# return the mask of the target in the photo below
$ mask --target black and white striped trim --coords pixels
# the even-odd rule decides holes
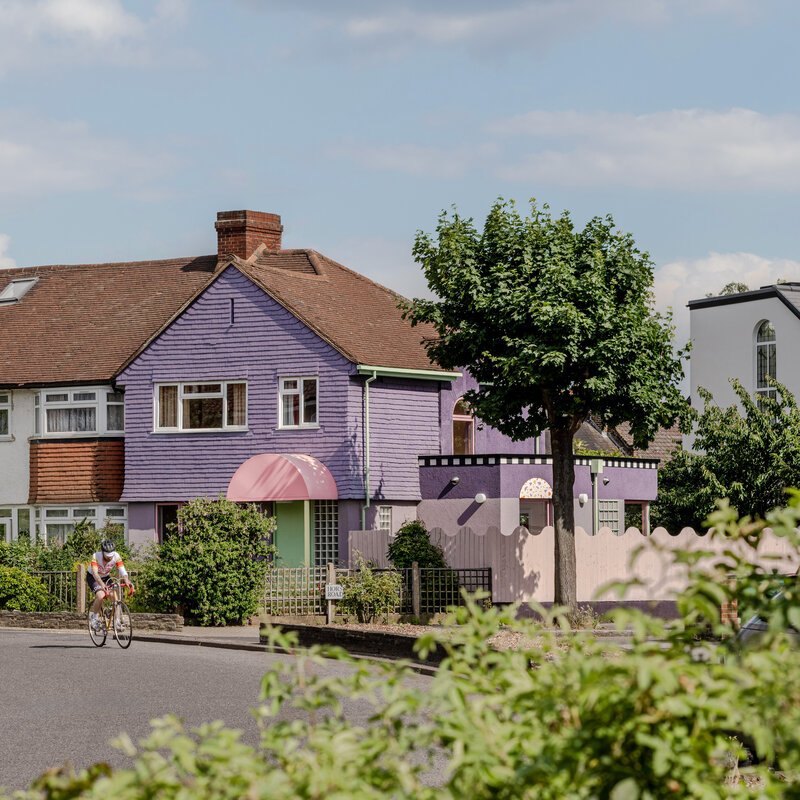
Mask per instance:
[[[418,457],[418,467],[488,466],[505,465],[553,465],[552,455],[490,455],[424,455]],[[602,460],[603,466],[640,469],[657,469],[660,459],[644,459],[620,457],[600,458],[602,457],[575,456],[574,460],[575,466],[590,466],[593,461]]]

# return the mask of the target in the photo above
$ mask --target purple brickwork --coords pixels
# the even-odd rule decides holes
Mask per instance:
[[[456,403],[467,390],[477,388],[477,383],[467,371],[462,369],[462,376],[449,385],[445,385],[441,393],[440,402],[440,438],[441,453],[452,454],[452,414]],[[535,439],[516,442],[488,425],[482,425],[478,419],[475,434],[475,453],[530,454],[535,454]]]
[[[320,460],[332,473],[342,500],[364,498],[363,377],[355,376],[356,366],[240,273],[229,266],[181,316],[133,361],[117,380],[126,390],[126,471],[123,501],[179,501],[225,493],[232,474],[248,458],[263,452],[309,454]],[[418,453],[438,451],[438,382],[376,380],[370,387],[372,496],[377,498],[419,500]],[[248,380],[248,431],[187,434],[153,433],[153,384],[159,382],[233,380]],[[319,375],[319,429],[278,430],[278,376]],[[230,301],[235,300],[235,324],[230,323]]]

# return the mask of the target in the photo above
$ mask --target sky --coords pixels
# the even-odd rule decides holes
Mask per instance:
[[[281,214],[286,247],[314,248],[407,296],[430,296],[411,249],[417,231],[433,232],[440,212],[453,206],[480,226],[496,198],[513,199],[524,209],[531,197],[558,213],[567,208],[578,226],[609,212],[655,263],[655,305],[674,309],[678,344],[689,338],[687,302],[738,280],[753,288],[780,280],[800,280],[800,248],[796,239],[800,167],[800,101],[797,93],[799,2],[767,0],[355,0],[0,0],[0,267],[167,258],[216,252],[215,212],[244,208]]]

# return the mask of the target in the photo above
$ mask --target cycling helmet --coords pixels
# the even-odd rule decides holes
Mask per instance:
[[[113,541],[109,540],[110,539],[106,539],[101,542],[101,550],[105,553],[111,553],[115,551],[116,547]]]

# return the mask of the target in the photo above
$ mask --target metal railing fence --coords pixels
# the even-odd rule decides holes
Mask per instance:
[[[462,589],[471,594],[484,589],[491,598],[492,586],[492,569],[488,568],[441,569],[423,568],[394,570],[401,575],[401,588],[394,612],[417,615],[440,613],[449,607],[463,605]],[[277,568],[270,570],[265,579],[261,600],[261,606],[266,614],[300,616],[325,614],[326,608],[324,589],[327,574],[325,566],[308,568]],[[337,581],[344,576],[353,574],[356,570],[337,568],[335,572]],[[379,573],[393,571],[384,568],[375,568],[372,572]]]
[[[62,571],[49,570],[45,571],[34,571],[29,574],[45,583],[49,595],[53,598],[53,611],[74,611],[77,603],[77,580],[84,580],[83,574],[72,571]]]

